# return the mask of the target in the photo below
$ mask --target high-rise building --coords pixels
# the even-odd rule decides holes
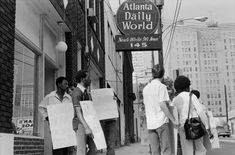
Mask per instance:
[[[212,111],[214,116],[225,116],[226,112],[226,103],[225,99],[227,98],[228,111],[235,109],[235,24],[226,24],[220,25],[214,24],[207,27],[187,26],[176,27],[171,49],[169,52],[168,62],[169,76],[172,78],[175,70],[180,70],[182,74],[190,78],[191,82],[191,88],[199,90],[201,94],[201,99],[204,104]]]
[[[135,76],[134,74],[133,78],[133,82],[136,83],[144,83],[148,82],[151,78],[151,66],[152,64],[151,51],[138,51],[136,52],[132,52],[132,61],[134,69]]]

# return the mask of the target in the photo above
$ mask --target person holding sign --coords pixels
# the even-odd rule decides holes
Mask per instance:
[[[46,154],[52,154],[52,143],[49,126],[49,121],[48,117],[47,106],[55,104],[71,103],[72,101],[72,99],[69,94],[66,93],[66,92],[68,88],[68,80],[65,78],[67,77],[58,77],[56,80],[56,84],[57,90],[53,91],[44,97],[44,99],[40,102],[39,107],[39,111],[41,114],[43,118],[44,121],[45,119],[45,143],[46,147],[48,147],[49,152],[44,153]],[[53,150],[53,155],[66,155],[67,153],[67,148],[61,148],[63,149],[59,149]],[[47,152],[47,149],[46,150]]]
[[[79,72],[78,70],[76,77],[77,87],[73,90],[72,95],[72,99],[74,106],[75,111],[75,115],[73,121],[73,128],[76,133],[77,137],[77,155],[86,155],[86,151],[88,155],[95,155],[97,151],[96,148],[95,144],[93,140],[93,134],[90,128],[84,118],[83,115],[81,107],[80,102],[81,101],[89,100],[90,99],[87,89],[89,86],[91,82],[90,77],[89,79],[88,71],[84,70],[80,70]],[[88,153],[86,147],[86,143],[88,146]]]
[[[112,88],[102,88],[98,89],[95,89],[91,90],[92,102],[93,100],[95,110],[97,114],[103,129],[107,146],[107,150],[106,155],[115,155],[115,144],[117,137],[117,120],[119,116],[117,102],[119,102],[117,97],[115,97],[114,93]]]

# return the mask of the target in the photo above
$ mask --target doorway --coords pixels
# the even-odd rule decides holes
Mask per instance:
[[[56,78],[56,71],[57,69],[55,65],[47,59],[45,59],[45,81],[44,85],[45,83],[44,89],[45,87],[45,92],[44,90],[45,94],[43,95],[46,95],[55,90],[56,88],[55,80]]]

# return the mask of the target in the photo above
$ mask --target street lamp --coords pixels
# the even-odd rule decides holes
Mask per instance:
[[[208,18],[208,17],[203,16],[201,17],[197,17],[187,18],[181,19],[175,22],[174,22],[166,27],[167,28],[163,30],[163,33],[168,29],[171,27],[177,26],[175,25],[178,23],[183,24],[184,21],[189,20],[196,20],[201,22],[205,22]],[[166,61],[170,50],[171,49],[171,45],[173,38],[173,34],[175,33],[172,33],[172,35],[169,40],[168,45],[170,46],[167,46],[167,51],[165,57],[163,57],[164,61]],[[170,31],[164,36],[166,37],[167,35]]]
[[[176,24],[182,24],[185,22],[183,21],[190,20],[196,20],[202,22],[204,22],[209,18],[205,16],[200,16],[202,17],[197,17],[187,18],[181,19],[167,26],[163,31],[163,33],[172,26]]]
[[[63,28],[62,27],[64,23],[63,21],[59,21],[58,24],[58,25],[60,29],[59,33],[60,33],[59,37],[59,41],[56,45],[56,47],[55,47],[58,52],[65,53],[67,51],[68,47],[65,41],[64,42],[63,33]]]

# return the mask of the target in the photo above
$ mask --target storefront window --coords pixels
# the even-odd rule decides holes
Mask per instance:
[[[28,48],[20,42],[17,40],[15,40],[14,66],[14,87],[13,108],[13,116],[12,120],[16,127],[16,132],[17,134],[28,135],[32,135],[33,133],[33,123],[35,95],[35,82],[36,60],[36,55]]]

